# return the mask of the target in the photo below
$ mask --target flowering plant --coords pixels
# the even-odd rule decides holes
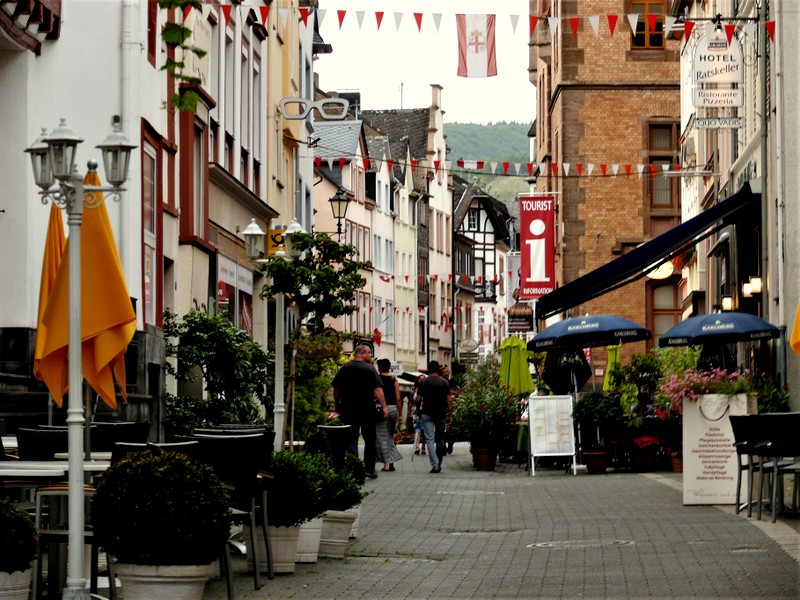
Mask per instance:
[[[521,405],[519,399],[509,387],[500,384],[497,364],[491,359],[477,365],[476,369],[466,373],[464,387],[457,391],[453,401],[453,424],[459,435],[473,443],[499,445],[509,426],[514,426],[521,413]]]
[[[655,437],[648,435],[643,435],[633,439],[634,444],[638,449],[642,449],[658,447],[660,444],[660,440]]]
[[[748,369],[741,372],[730,372],[723,369],[715,368],[715,369],[699,371],[695,369],[688,369],[683,373],[670,375],[663,380],[658,389],[659,393],[668,399],[672,411],[678,414],[682,414],[683,401],[696,401],[701,394],[720,394],[733,395],[743,393],[753,393],[757,391],[752,373]]]

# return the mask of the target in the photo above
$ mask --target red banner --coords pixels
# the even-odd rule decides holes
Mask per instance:
[[[533,300],[555,290],[555,235],[554,231],[555,197],[547,195],[520,196],[520,251],[521,255],[520,278],[520,300]]]

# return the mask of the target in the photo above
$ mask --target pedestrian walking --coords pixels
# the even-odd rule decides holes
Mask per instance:
[[[414,441],[414,455],[426,455],[426,442],[422,426],[421,417],[422,413],[421,398],[419,394],[419,387],[426,376],[422,374],[418,376],[413,385],[412,400],[412,406],[413,424],[415,432]]]
[[[450,417],[452,406],[449,382],[441,376],[441,367],[438,361],[430,361],[428,365],[428,375],[420,385],[419,394],[422,398],[422,415],[421,420],[427,443],[428,453],[431,466],[431,473],[441,473],[445,447],[446,422]]]
[[[334,377],[332,384],[337,411],[339,412],[343,421],[350,426],[350,437],[348,451],[358,456],[358,443],[359,435],[363,437],[365,445],[364,456],[367,477],[376,478],[375,468],[376,458],[376,401],[380,404],[383,421],[389,416],[384,396],[381,379],[377,371],[370,361],[373,352],[368,345],[363,344],[355,347],[353,359],[342,366]]]
[[[394,464],[403,458],[396,446],[394,439],[395,430],[401,425],[402,419],[400,412],[400,388],[397,379],[389,374],[391,366],[390,360],[384,358],[377,361],[378,370],[382,383],[382,387],[388,412],[388,418],[378,422],[376,435],[377,441],[377,462],[383,462],[382,472],[395,471]]]

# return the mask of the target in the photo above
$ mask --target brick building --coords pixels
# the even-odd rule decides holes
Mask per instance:
[[[536,29],[530,45],[530,77],[537,90],[537,120],[535,130],[536,161],[543,166],[536,180],[536,192],[552,192],[556,198],[556,279],[559,287],[590,272],[681,223],[680,178],[663,176],[659,165],[679,163],[680,81],[680,40],[663,34],[664,16],[672,2],[627,0],[603,1],[576,0],[530,1],[530,14],[557,17],[563,25],[552,35],[544,18]],[[553,306],[537,312],[540,317],[609,313],[628,318],[651,329],[656,336],[681,320],[680,272],[664,279],[643,279],[575,305]],[[623,353],[642,352],[654,342],[626,345]],[[600,29],[596,36],[585,17],[600,14]],[[604,348],[595,350],[594,367],[603,367],[606,360]],[[581,17],[577,36],[573,37],[567,17]],[[636,35],[624,15],[639,13]],[[613,36],[606,15],[620,15]],[[638,165],[658,164],[658,175],[652,176],[649,166],[641,173]],[[652,32],[646,14],[658,14],[656,29]]]

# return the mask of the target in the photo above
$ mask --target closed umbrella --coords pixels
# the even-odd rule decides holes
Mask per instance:
[[[731,343],[779,338],[780,330],[775,326],[757,316],[747,313],[737,312],[723,312],[691,317],[671,328],[659,338],[659,346],[663,347]]]
[[[613,366],[621,363],[621,344],[617,344],[615,345],[609,345],[607,349],[608,353],[608,358],[605,376],[603,386],[603,391],[611,391],[611,379],[610,374]]]
[[[535,389],[528,365],[526,343],[517,337],[511,336],[501,343],[497,350],[501,353],[500,374],[500,382],[508,387],[517,395],[531,394]]]

